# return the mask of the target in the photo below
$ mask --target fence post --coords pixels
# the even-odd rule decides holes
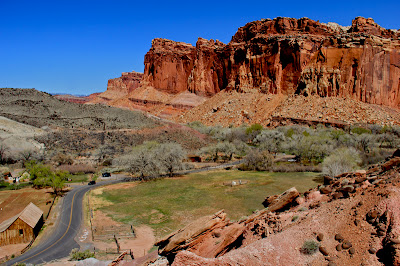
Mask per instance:
[[[117,252],[119,255],[120,251],[120,246],[116,237],[114,233],[114,237],[117,247]]]

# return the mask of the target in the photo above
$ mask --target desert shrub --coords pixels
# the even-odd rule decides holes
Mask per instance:
[[[391,133],[386,132],[378,135],[377,134],[377,139],[376,141],[380,143],[379,147],[391,148],[395,148],[399,144],[399,140],[395,135]]]
[[[82,173],[86,174],[91,173],[95,173],[96,171],[96,170],[92,165],[82,164],[75,164],[71,165],[60,165],[58,168],[58,170],[66,171],[73,175],[78,174],[82,174]]]
[[[89,250],[82,251],[78,251],[80,250],[76,248],[72,250],[70,254],[70,259],[71,261],[75,261],[86,260],[84,259],[95,257],[95,254]]]
[[[387,127],[386,125],[382,127],[381,125],[373,124],[369,124],[371,125],[367,125],[367,129],[368,127],[369,131],[370,129],[372,134],[377,134],[382,133],[384,132],[386,127]]]
[[[244,163],[238,168],[246,171],[250,171],[254,170],[259,171],[264,171],[271,167],[273,163],[273,157],[269,152],[261,151],[257,149],[252,149],[244,158]]]
[[[313,240],[306,240],[303,244],[303,245],[300,250],[300,252],[304,254],[311,255],[315,253],[316,253],[319,248],[320,244],[317,242]]]
[[[326,175],[333,177],[343,173],[351,171],[357,168],[357,166],[361,163],[361,159],[359,153],[355,149],[351,147],[350,148],[344,147],[335,150],[331,155],[324,159],[322,166],[322,172]]]
[[[375,141],[376,138],[372,135],[368,134],[363,134],[359,135],[355,135],[353,139],[353,146],[359,150],[365,153],[365,152],[369,152],[370,148],[374,145]]]
[[[367,154],[363,153],[361,156],[362,161],[362,165],[367,166],[369,165],[378,163],[382,161],[386,158],[392,155],[392,151],[390,150],[382,149],[378,148],[374,148]]]
[[[371,134],[372,132],[371,130],[363,127],[359,127],[355,126],[357,127],[352,127],[351,129],[351,133],[360,135],[363,134]]]
[[[292,222],[296,221],[299,217],[300,216],[297,215],[293,216],[291,220],[292,220]]]

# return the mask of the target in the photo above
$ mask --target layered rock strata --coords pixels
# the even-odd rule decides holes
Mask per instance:
[[[400,105],[400,51],[399,32],[383,29],[372,20],[359,17],[353,20],[352,26],[348,29],[330,24],[323,24],[307,18],[298,19],[286,18],[267,19],[249,23],[239,29],[227,45],[217,41],[199,38],[195,47],[189,44],[160,39],[153,40],[152,47],[145,57],[144,85],[169,93],[189,91],[199,95],[210,96],[224,89],[245,92],[253,89],[266,93],[294,94],[347,97],[365,102],[397,107]]]

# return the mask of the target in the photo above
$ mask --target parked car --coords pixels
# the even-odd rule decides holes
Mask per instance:
[[[111,174],[108,172],[104,172],[103,174],[102,172],[102,177],[111,177]]]
[[[93,181],[89,181],[88,184],[89,185],[95,185],[96,183],[96,181],[92,180]]]

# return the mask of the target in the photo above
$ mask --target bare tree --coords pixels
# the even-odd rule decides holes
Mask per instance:
[[[165,144],[161,144],[156,150],[157,160],[159,160],[159,165],[161,165],[163,169],[161,170],[166,172],[171,177],[176,170],[181,170],[183,169],[183,165],[182,161],[185,157],[186,153],[185,152],[180,144],[172,143],[167,143]]]
[[[273,165],[273,157],[270,153],[265,151],[263,152],[257,149],[253,149],[248,153],[244,159],[244,164],[243,162],[242,169],[245,170],[251,170],[262,171],[266,170]]]

